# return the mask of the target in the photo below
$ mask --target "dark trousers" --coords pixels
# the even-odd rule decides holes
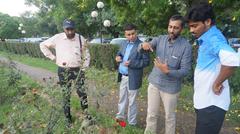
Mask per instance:
[[[214,106],[209,106],[209,107],[201,109],[195,109],[196,115],[197,116],[196,123],[196,128],[195,133],[198,134],[219,134],[220,131],[223,123],[226,112],[226,111],[218,107]]]
[[[77,83],[75,85],[76,91],[80,99],[80,103],[83,110],[87,109],[88,108],[87,95],[85,92],[84,84],[85,76],[84,72],[79,69],[81,68],[66,68],[58,67],[58,71],[59,83],[61,86],[63,90],[62,89],[63,95],[63,107],[65,116],[68,120],[68,122],[72,122],[72,117],[70,111],[70,102],[72,83],[75,82]]]

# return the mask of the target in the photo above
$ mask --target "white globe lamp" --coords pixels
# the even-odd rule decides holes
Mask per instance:
[[[98,16],[98,12],[96,11],[92,11],[91,13],[91,17],[96,18]]]
[[[104,7],[104,3],[100,1],[98,2],[97,3],[97,8],[102,9]]]
[[[111,24],[110,20],[104,20],[103,25],[106,27],[110,27],[111,25]]]

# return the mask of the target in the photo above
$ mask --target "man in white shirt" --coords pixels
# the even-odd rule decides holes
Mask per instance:
[[[230,89],[229,84],[227,79],[233,74],[234,70],[239,64],[239,58],[236,52],[231,48],[226,39],[221,32],[217,27],[215,23],[215,19],[213,10],[212,6],[207,3],[202,3],[192,7],[188,12],[186,16],[190,31],[197,40],[198,48],[198,53],[197,62],[194,74],[194,106],[196,113],[196,125],[195,134],[217,134],[220,132],[224,119],[226,113],[229,108],[230,102]]]
[[[62,33],[57,34],[45,41],[41,43],[40,44],[40,48],[44,55],[48,58],[55,62],[58,66],[58,70],[59,82],[63,90],[64,102],[63,106],[65,117],[67,118],[68,124],[69,125],[71,125],[72,121],[72,117],[70,111],[70,105],[71,87],[73,82],[76,82],[75,87],[77,89],[77,93],[80,98],[80,101],[82,109],[85,110],[88,108],[87,99],[87,95],[84,90],[84,69],[89,66],[90,60],[90,55],[88,50],[86,46],[85,38],[79,34],[75,33],[75,25],[74,21],[66,19],[65,21],[64,19],[63,26],[64,32]],[[55,49],[56,55],[55,55],[51,52],[50,48],[51,48]],[[86,117],[89,119],[92,117],[88,116]]]

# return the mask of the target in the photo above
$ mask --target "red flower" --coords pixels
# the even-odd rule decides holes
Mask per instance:
[[[124,121],[119,121],[119,125],[122,127],[126,127],[126,122]]]

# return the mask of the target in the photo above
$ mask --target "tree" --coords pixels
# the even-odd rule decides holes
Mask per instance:
[[[21,33],[20,32],[18,29],[19,21],[18,23],[17,18],[13,17],[11,17],[8,15],[0,13],[0,38],[3,39],[12,39],[19,38]]]
[[[215,11],[216,19],[218,25],[222,30],[224,32],[225,36],[230,37],[240,37],[240,32],[239,34],[240,28],[240,8],[239,10],[240,5],[240,1],[238,0],[211,0],[210,3],[212,3],[213,6]]]
[[[136,24],[141,33],[147,34],[150,35],[157,35],[157,34],[166,32],[166,30],[168,22],[169,17],[174,14],[178,14],[179,12],[175,9],[177,9],[174,4],[167,0],[153,0],[149,1],[145,0],[117,0],[119,1],[113,0],[107,0],[116,15],[117,20],[120,25],[124,25],[124,23],[126,23],[130,22]]]
[[[201,2],[208,2],[212,4],[214,8],[216,14],[217,22],[218,26],[230,36],[239,36],[239,25],[240,9],[238,9],[240,1],[236,0],[102,0],[105,4],[102,14],[103,19],[110,19],[112,23],[112,27],[106,30],[106,32],[110,32],[113,34],[119,32],[125,23],[131,22],[137,25],[140,32],[141,33],[149,35],[156,35],[166,33],[167,26],[168,20],[172,15],[177,14],[185,15],[186,11],[194,4]],[[66,18],[71,18],[77,22],[77,30],[82,34],[88,37],[92,37],[99,29],[100,23],[94,23],[94,22],[90,15],[91,11],[96,10],[96,4],[99,0],[72,0],[68,1],[62,0],[26,0],[27,4],[32,4],[39,7],[40,11],[37,15],[38,20],[37,24],[39,24],[39,30],[45,29],[44,33],[47,32],[51,34],[58,31],[62,31],[62,21]],[[188,31],[183,33],[188,34]],[[98,22],[100,20],[95,20]]]

